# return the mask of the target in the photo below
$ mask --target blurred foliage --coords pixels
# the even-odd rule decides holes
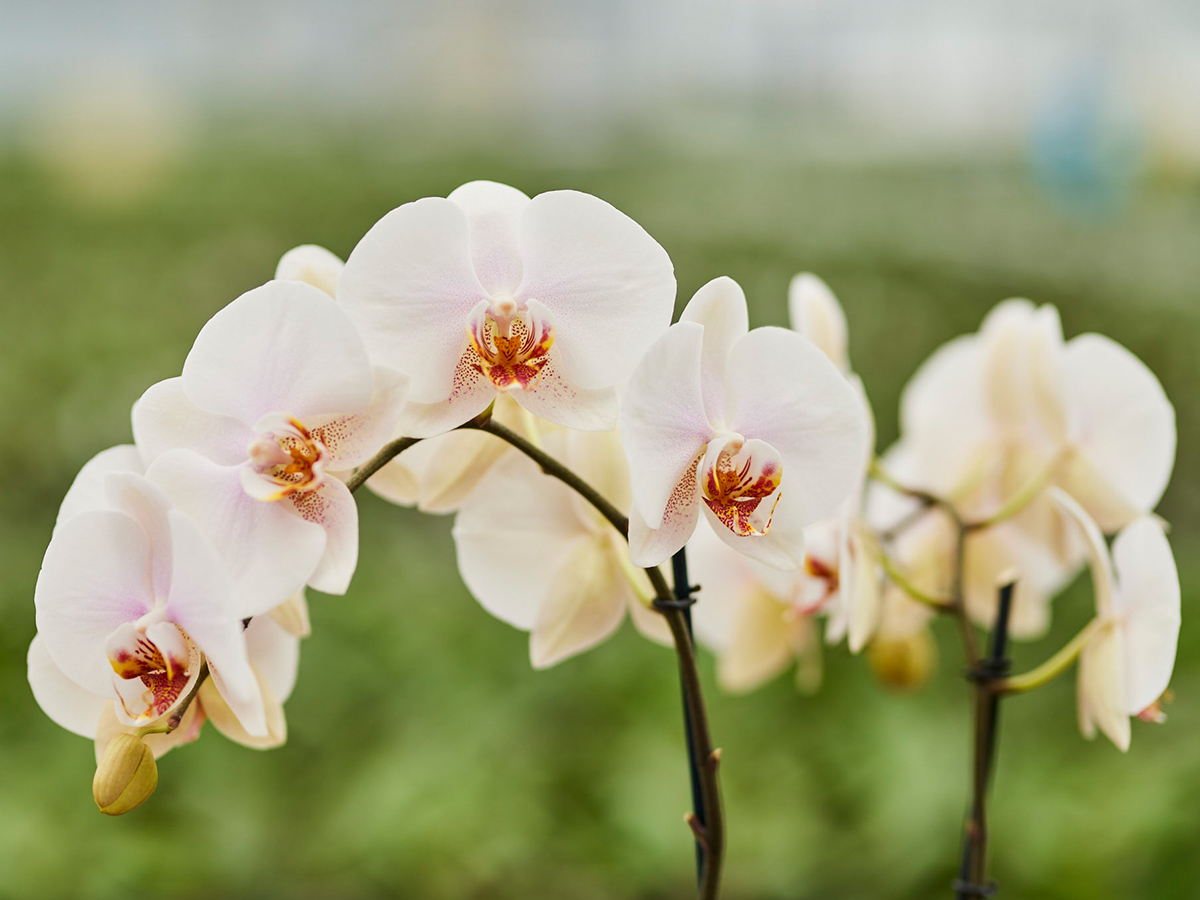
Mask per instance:
[[[852,328],[851,353],[876,406],[883,445],[893,439],[901,385],[937,344],[976,326],[990,305],[1013,294],[1059,305],[1068,335],[1091,329],[1111,334],[1152,364],[1178,407],[1181,445],[1175,480],[1163,505],[1185,582],[1185,620],[1169,724],[1136,727],[1130,756],[1077,734],[1071,676],[1005,705],[993,807],[993,870],[1008,898],[1181,898],[1198,896],[1200,825],[1200,637],[1191,625],[1200,583],[1200,252],[1200,191],[1195,183],[1144,183],[1117,216],[1088,222],[1056,209],[1021,168],[834,169],[689,158],[630,148],[610,159],[560,167],[383,135],[373,139],[250,146],[215,140],[129,204],[94,203],[25,157],[0,159],[0,410],[7,428],[0,564],[0,897],[688,898],[692,848],[681,817],[688,800],[674,657],[625,629],[613,642],[545,673],[529,668],[525,637],[480,611],[456,577],[448,519],[423,517],[364,496],[361,568],[348,597],[311,597],[315,635],[305,643],[286,748],[258,754],[212,733],[163,759],[157,796],[119,821],[100,816],[91,802],[92,746],[47,721],[28,692],[24,658],[33,627],[32,588],[58,503],[80,464],[103,447],[129,440],[128,407],[149,383],[176,374],[199,326],[224,303],[270,277],[279,254],[297,243],[318,242],[343,255],[387,208],[485,176],[532,192],[569,186],[601,195],[645,225],[675,259],[682,303],[708,278],[729,273],[747,288],[754,324],[784,323],[786,281],[801,268],[821,273],[844,301]],[[727,898],[948,898],[967,786],[968,705],[954,633],[939,626],[940,672],[915,695],[888,694],[844,648],[829,650],[826,685],[814,698],[798,695],[786,677],[747,697],[710,696],[715,741],[723,747],[729,834]],[[1018,667],[1041,660],[1087,618],[1086,578],[1060,600],[1053,634],[1018,651]]]

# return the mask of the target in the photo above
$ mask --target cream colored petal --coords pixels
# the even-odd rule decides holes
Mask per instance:
[[[745,693],[756,688],[775,677],[787,668],[793,657],[791,609],[763,590],[751,587],[742,592],[738,599],[731,640],[718,659],[718,681],[723,689],[731,693]]]

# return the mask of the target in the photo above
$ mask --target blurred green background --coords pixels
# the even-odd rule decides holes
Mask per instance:
[[[279,254],[299,242],[317,241],[342,254],[390,206],[482,176],[510,182],[529,192],[569,186],[601,195],[642,222],[674,258],[683,299],[710,277],[729,273],[747,288],[754,324],[784,323],[786,282],[800,268],[822,273],[846,305],[852,357],[876,404],[883,446],[895,435],[897,392],[921,360],[942,341],[974,327],[991,304],[1016,293],[1060,305],[1068,334],[1096,329],[1117,337],[1153,366],[1178,408],[1181,447],[1175,478],[1163,504],[1184,581],[1185,622],[1168,724],[1136,727],[1129,755],[1077,734],[1071,677],[1005,705],[993,807],[994,873],[1010,898],[1197,897],[1200,830],[1200,640],[1190,623],[1200,588],[1198,255],[1200,183],[1165,179],[1144,184],[1120,218],[1082,223],[1053,208],[1020,167],[827,168],[679,160],[648,149],[582,168],[529,165],[514,158],[405,153],[403,136],[376,134],[372,140],[303,142],[287,151],[212,146],[189,157],[138,202],[116,207],[83,202],[41,164],[13,155],[0,163],[0,298],[0,401],[8,430],[0,555],[0,897],[289,897],[686,898],[693,861],[682,814],[689,800],[673,656],[624,629],[617,639],[545,673],[529,669],[525,636],[485,615],[457,580],[448,518],[425,517],[363,495],[362,565],[347,597],[311,596],[314,635],[303,645],[300,681],[288,708],[290,743],[275,752],[250,752],[213,733],[162,760],[159,792],[143,809],[116,821],[97,814],[89,795],[93,748],[47,721],[27,690],[23,655],[33,631],[32,588],[58,503],[78,467],[97,450],[129,439],[128,408],[148,383],[176,374],[198,328],[219,306],[270,276]],[[831,649],[825,686],[815,698],[798,695],[786,677],[743,699],[718,695],[704,657],[715,739],[725,752],[729,898],[948,897],[967,783],[968,704],[954,633],[939,628],[941,666],[932,684],[910,696],[877,687],[862,660]],[[1086,581],[1058,600],[1055,631],[1043,642],[1018,649],[1018,665],[1041,660],[1086,620]]]
[[[598,194],[642,223],[675,260],[680,306],[709,278],[730,274],[747,289],[753,324],[784,324],[787,281],[800,269],[825,277],[848,311],[852,359],[875,404],[882,449],[895,438],[899,390],[927,355],[1011,295],[1059,305],[1067,334],[1108,333],[1151,364],[1177,408],[1180,446],[1175,477],[1162,504],[1184,583],[1184,621],[1168,724],[1135,726],[1129,755],[1077,733],[1072,676],[1004,704],[992,813],[992,872],[1012,900],[1170,900],[1200,896],[1200,630],[1192,625],[1200,593],[1200,94],[1200,23],[1188,4],[1154,0],[1093,16],[1086,0],[969,5],[869,0],[515,3],[228,3],[65,2],[66,13],[0,0],[0,348],[0,419],[7,425],[0,513],[0,898],[492,898],[665,900],[692,896],[693,848],[681,815],[690,804],[674,656],[625,628],[613,641],[544,673],[529,668],[526,636],[484,614],[457,578],[448,518],[422,516],[362,495],[362,563],[347,597],[310,596],[314,633],[304,644],[285,748],[260,754],[212,732],[161,761],[158,794],[123,819],[100,816],[91,800],[92,744],[55,727],[37,708],[24,677],[35,579],[59,502],[82,462],[130,436],[129,406],[151,382],[177,374],[198,328],[221,306],[270,277],[284,250],[314,241],[344,256],[388,208],[483,177],[530,192],[570,187]],[[864,661],[832,648],[821,692],[802,697],[785,677],[747,697],[722,697],[702,656],[715,742],[724,749],[728,900],[949,898],[968,786],[969,700],[954,632],[938,623],[939,672],[922,691],[899,695],[876,685]],[[1087,577],[1056,601],[1054,630],[1044,641],[1015,648],[1019,670],[1045,659],[1089,617]]]

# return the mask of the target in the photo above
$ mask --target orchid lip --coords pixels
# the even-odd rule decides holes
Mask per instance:
[[[329,452],[316,431],[309,429],[295,418],[285,417],[280,423],[254,440],[249,446],[247,451],[250,467],[243,478],[243,483],[249,493],[259,499],[271,501],[316,490],[324,481]]]
[[[549,362],[549,352],[555,340],[555,328],[548,316],[536,314],[527,307],[519,310],[515,299],[505,298],[491,303],[483,301],[473,310],[467,324],[467,335],[474,358],[469,364],[475,371],[489,379],[495,388],[501,391],[532,388]]]
[[[774,512],[780,498],[780,487],[783,475],[781,458],[776,450],[764,441],[754,440],[746,441],[740,434],[710,440],[700,471],[702,499],[720,522],[735,534],[742,537],[761,536],[768,532]]]

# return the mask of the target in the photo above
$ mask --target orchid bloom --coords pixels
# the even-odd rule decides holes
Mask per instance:
[[[733,280],[720,277],[701,288],[686,307],[680,320],[655,342],[629,381],[622,403],[622,430],[630,467],[633,501],[630,522],[630,552],[637,565],[658,565],[682,547],[694,532],[701,508],[718,535],[736,549],[779,569],[796,569],[804,563],[804,527],[831,515],[849,494],[866,464],[867,426],[854,390],[821,351],[795,332],[769,327],[749,331],[745,295]]]
[[[911,484],[951,499],[965,519],[986,518],[1026,490],[1056,483],[1073,494],[1106,531],[1114,531],[1153,508],[1168,482],[1175,454],[1174,412],[1155,376],[1130,352],[1101,335],[1082,335],[1064,343],[1057,311],[1051,306],[1036,307],[1021,299],[999,304],[985,320],[978,334],[956,339],[937,351],[904,389],[901,412],[903,440],[920,462]],[[1030,637],[1044,633],[1049,623],[1049,599],[1069,581],[1081,562],[1080,551],[1045,492],[1036,492],[1016,515],[969,536],[965,558],[965,594],[969,613],[984,624],[995,615],[995,574],[1012,566],[1023,572],[1014,603],[1013,636]]]
[[[404,381],[395,371],[372,366],[354,326],[332,298],[309,285],[294,281],[273,281],[244,294],[215,315],[200,331],[180,376],[153,385],[133,407],[133,425],[137,446],[148,465],[147,476],[202,528],[230,572],[241,616],[254,616],[278,605],[308,584],[328,593],[345,593],[358,560],[357,506],[340,476],[367,461],[391,437],[403,403]]]
[[[670,644],[671,637],[664,618],[646,605],[652,593],[646,574],[632,565],[625,539],[587,501],[556,479],[543,474],[533,461],[511,449],[493,467],[491,476],[467,496],[458,513],[453,531],[460,573],[469,590],[490,614],[530,634],[530,659],[535,668],[546,668],[596,645],[615,633],[628,612],[640,632],[659,643]],[[620,508],[628,508],[628,478],[616,433],[569,432],[549,435],[545,447]]]
[[[821,634],[816,618],[837,590],[836,577],[824,571],[804,569],[785,572],[766,565],[732,549],[705,525],[699,526],[688,544],[689,577],[702,586],[698,601],[692,610],[697,639],[716,654],[718,684],[729,693],[747,693],[778,676],[796,661],[795,682],[802,691],[813,692],[819,688],[822,678]]]
[[[1167,689],[1175,661],[1181,618],[1181,590],[1174,558],[1160,522],[1154,516],[1143,516],[1122,529],[1114,541],[1110,555],[1098,525],[1077,501],[1059,489],[1053,489],[1054,500],[1073,521],[1086,542],[1096,604],[1096,629],[1080,653],[1078,673],[1078,713],[1081,732],[1091,739],[1099,728],[1122,752],[1128,749],[1131,737],[1130,716],[1153,720],[1161,716],[1157,703]]]
[[[52,719],[70,730],[105,742],[120,730],[141,729],[173,716],[200,679],[202,662],[207,662],[213,700],[243,734],[261,740],[271,735],[261,682],[250,662],[248,640],[223,564],[198,528],[145,477],[122,469],[130,448],[116,448],[105,453],[80,475],[85,484],[68,496],[46,553],[35,591],[38,634],[29,650],[29,678],[36,698]],[[189,709],[173,737],[160,740],[162,751],[194,737],[203,717]]]
[[[553,191],[529,198],[516,189],[491,182],[471,182],[442,198],[427,198],[406,204],[385,215],[361,240],[348,259],[338,285],[338,299],[359,325],[372,360],[401,370],[411,379],[409,402],[400,428],[408,436],[429,437],[463,424],[486,409],[498,394],[508,392],[528,411],[551,422],[584,430],[609,430],[616,424],[616,389],[669,322],[676,292],[672,263],[663,249],[635,222],[598,198],[572,191]]]
[[[846,374],[851,372],[848,351],[848,329],[845,314],[834,293],[822,279],[812,273],[802,272],[793,277],[789,285],[788,304],[791,328],[806,337],[823,352],[839,370]]]

